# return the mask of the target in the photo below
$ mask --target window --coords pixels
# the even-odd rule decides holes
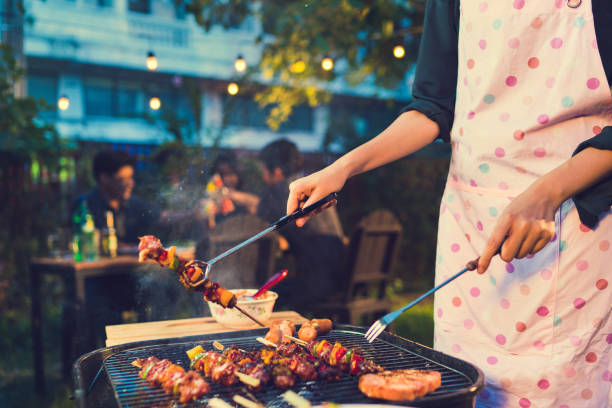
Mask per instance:
[[[116,97],[117,101],[116,106],[116,114],[120,117],[136,117],[142,115],[142,100],[140,97],[140,91],[136,83],[119,82],[116,91]]]
[[[87,116],[113,116],[114,110],[114,103],[112,82],[110,79],[100,78],[86,78],[84,82],[85,106],[85,111]]]
[[[250,96],[226,96],[225,105],[228,125],[262,128],[267,127],[266,120],[273,106],[269,105],[262,109]],[[293,108],[293,112],[286,122],[281,125],[280,131],[303,131],[312,132],[313,110],[308,106],[302,105]]]
[[[58,95],[58,80],[57,76],[32,74],[27,77],[27,89],[28,95],[36,99],[42,99],[47,106],[42,108],[40,114],[42,118],[53,118],[56,114],[56,107]]]
[[[142,13],[147,14],[151,14],[150,0],[128,0],[128,7],[129,11]]]
[[[148,92],[147,97],[147,106],[150,98],[155,96],[159,98],[161,102],[161,110],[156,113],[148,108],[148,114],[157,115],[163,111],[167,113],[166,117],[174,117],[179,120],[190,124],[194,123],[195,118],[194,117],[193,109],[186,95],[178,91],[167,88],[163,89]]]
[[[303,131],[310,132],[313,130],[313,111],[311,107],[306,105],[299,105],[301,106],[294,107],[292,113],[286,122],[282,125],[280,129],[283,130]]]

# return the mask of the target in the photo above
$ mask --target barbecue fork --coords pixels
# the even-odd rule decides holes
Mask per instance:
[[[386,328],[391,323],[405,311],[409,309],[427,297],[455,279],[467,271],[472,271],[477,269],[479,258],[475,259],[475,260],[468,262],[462,270],[437,286],[431,289],[407,305],[399,309],[385,315],[373,323],[365,334],[365,336],[368,342],[373,342]]]

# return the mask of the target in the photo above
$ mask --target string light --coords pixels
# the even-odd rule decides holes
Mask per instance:
[[[64,95],[58,99],[57,105],[60,110],[64,111],[68,109],[70,105],[70,101],[68,97]]]
[[[321,64],[323,70],[328,71],[332,70],[334,66],[334,62],[333,59],[327,56],[326,57],[322,59]]]
[[[161,100],[157,97],[151,97],[149,101],[149,107],[153,110],[159,110],[161,107]]]
[[[228,84],[227,89],[228,94],[232,95],[236,95],[239,91],[239,85],[233,82]]]
[[[147,69],[151,70],[152,71],[156,70],[158,67],[158,61],[155,55],[152,51],[149,51],[147,55],[146,64]]]
[[[238,55],[238,56],[234,63],[234,67],[237,72],[243,72],[246,70],[247,66],[246,62],[242,56],[243,55]]]
[[[306,65],[304,61],[300,60],[296,62],[290,67],[290,70],[294,73],[299,73],[297,74],[304,72],[306,68]]]
[[[400,59],[404,57],[405,55],[405,51],[404,47],[400,45],[396,45],[393,50],[393,54],[396,58]]]

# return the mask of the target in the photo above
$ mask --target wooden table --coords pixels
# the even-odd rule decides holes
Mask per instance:
[[[92,261],[76,262],[71,258],[36,258],[30,261],[31,315],[32,339],[34,362],[35,385],[37,392],[43,393],[45,389],[42,327],[43,313],[41,299],[41,281],[45,275],[55,275],[60,277],[64,288],[64,296],[62,308],[61,352],[62,358],[62,373],[67,379],[70,375],[72,361],[81,354],[90,350],[89,332],[86,319],[87,315],[85,293],[85,281],[90,278],[136,272],[138,265],[138,255],[120,255],[114,258],[102,258]],[[185,248],[177,251],[179,255],[188,259],[193,257],[194,248]]]
[[[106,326],[106,347],[132,342],[150,340],[226,332],[255,329],[261,327],[255,324],[251,326],[239,328],[228,328],[219,324],[211,317],[196,318],[138,323],[128,324],[112,325]],[[289,320],[297,324],[302,324],[308,320],[296,312],[292,311],[280,311],[278,312],[273,312],[270,321],[279,320]]]

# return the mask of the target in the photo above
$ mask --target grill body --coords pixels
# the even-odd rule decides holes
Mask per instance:
[[[241,392],[242,385],[227,387],[211,384],[211,392],[192,404],[179,404],[177,399],[156,388],[152,388],[143,380],[138,377],[138,370],[130,364],[138,357],[156,356],[161,359],[165,358],[185,368],[189,367],[189,360],[185,352],[196,345],[201,345],[208,350],[212,349],[212,341],[216,340],[227,346],[235,345],[246,350],[257,349],[263,347],[255,338],[265,334],[266,329],[253,330],[141,342],[100,349],[82,356],[74,363],[73,372],[78,407],[159,407],[206,406],[207,399],[216,396],[230,402],[233,395]],[[370,345],[363,336],[366,328],[339,324],[333,331],[319,338],[332,342],[339,341],[346,347],[356,349],[365,357],[388,369],[423,369],[440,371],[442,375],[442,387],[424,397],[407,403],[392,403],[414,407],[472,408],[475,404],[475,397],[484,387],[484,376],[478,368],[468,363],[394,335],[384,332]],[[357,389],[358,377],[344,376],[339,382],[297,382],[292,389],[315,405],[327,401],[339,403],[380,403],[384,401],[368,398]],[[261,392],[257,393],[257,398],[268,407],[288,407],[281,397],[282,391],[269,385]]]

